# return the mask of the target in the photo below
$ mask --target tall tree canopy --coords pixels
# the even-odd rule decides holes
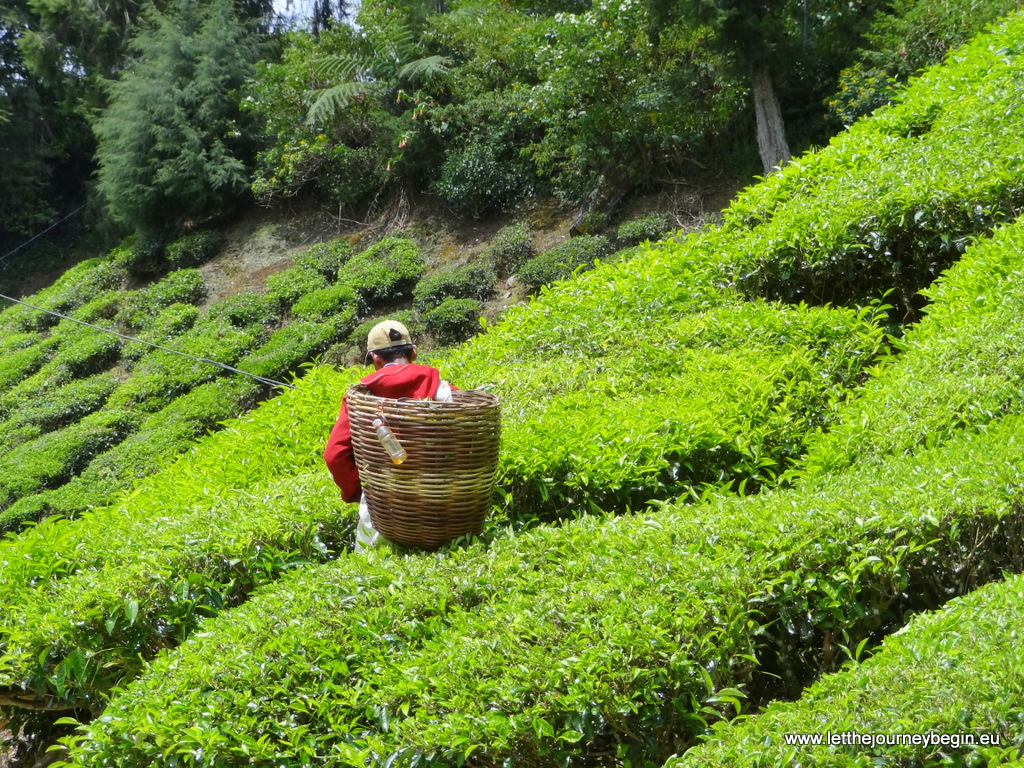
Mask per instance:
[[[113,218],[133,228],[148,231],[168,230],[190,219],[203,219],[223,210],[248,192],[249,178],[246,163],[252,152],[252,136],[238,107],[238,89],[251,74],[259,51],[253,31],[237,18],[231,0],[175,0],[165,13],[153,8],[145,15],[143,29],[133,43],[136,56],[119,81],[110,84],[110,103],[94,125],[98,140],[99,186]]]

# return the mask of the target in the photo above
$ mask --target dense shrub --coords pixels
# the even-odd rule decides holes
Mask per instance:
[[[191,330],[176,339],[174,345],[175,350],[198,359],[192,358],[164,350],[153,350],[143,357],[133,370],[132,376],[111,395],[110,406],[138,408],[146,412],[159,411],[176,398],[198,385],[216,378],[223,370],[209,361],[231,365],[260,342],[263,335],[262,328],[237,328],[222,320],[206,318],[193,326]]]
[[[1022,426],[1018,416],[988,433],[971,435],[913,460],[899,459],[882,469],[850,473],[807,488],[742,500],[721,498],[613,520],[590,518],[436,556],[397,558],[376,553],[294,573],[237,610],[218,617],[176,652],[164,656],[113,700],[72,751],[74,764],[144,765],[173,748],[187,766],[204,761],[223,765],[316,763],[453,765],[468,758],[485,765],[522,761],[531,765],[596,760],[612,749],[622,762],[655,764],[689,747],[709,723],[736,712],[752,685],[775,684],[774,675],[754,676],[760,665],[798,687],[828,664],[828,643],[850,647],[905,611],[927,608],[1023,565],[1020,548],[1006,543],[1024,531],[1024,442],[1012,439]]]
[[[414,306],[418,311],[423,312],[439,306],[448,299],[470,299],[483,300],[489,297],[493,290],[495,275],[485,264],[473,263],[442,270],[421,279],[413,291]]]
[[[76,474],[96,455],[118,443],[138,427],[138,417],[125,412],[105,410],[88,416],[68,427],[44,435],[30,442],[25,443],[0,457],[0,509],[5,508],[19,498],[38,490],[63,484]]]
[[[350,259],[354,253],[354,249],[346,239],[338,238],[328,242],[315,244],[308,249],[296,259],[296,266],[317,271],[330,281],[335,281],[342,268]]]
[[[120,290],[109,290],[97,296],[70,313],[70,316],[84,322],[95,323],[100,320],[111,320],[115,318],[123,303],[131,296],[132,292]]]
[[[223,318],[232,324],[241,328],[275,322],[280,319],[280,312],[275,302],[272,298],[249,291],[245,291],[219,301],[209,307],[208,314],[211,319]]]
[[[336,489],[322,466],[322,449],[340,404],[335,390],[356,379],[320,369],[295,382],[298,386],[205,440],[171,470],[145,479],[114,508],[98,509],[76,521],[52,519],[23,532],[19,539],[0,540],[0,559],[12,564],[0,571],[0,591],[6,598],[0,621],[5,653],[0,659],[0,691],[26,675],[66,700],[104,690],[127,675],[134,675],[148,658],[187,635],[200,619],[237,603],[257,585],[276,578],[287,568],[330,556],[353,527],[351,508],[344,509]],[[189,447],[182,435],[204,428],[194,419],[197,412],[208,427],[252,393],[254,384],[240,377],[201,386],[149,420],[115,460],[111,452],[88,468],[96,476],[137,477]],[[96,648],[88,680],[76,671],[80,648]],[[50,647],[51,653],[35,653],[28,670],[24,649]],[[87,604],[88,617],[78,613]]]
[[[125,270],[105,257],[98,257],[83,261],[63,273],[54,284],[26,298],[26,304],[66,315],[109,290],[120,287],[126,276]],[[15,331],[22,330],[42,330],[55,324],[59,318],[16,304],[0,314],[0,327]]]
[[[887,638],[883,650],[863,663],[851,663],[845,671],[824,677],[794,702],[778,703],[739,725],[717,727],[709,742],[666,764],[666,768],[715,766],[771,768],[798,764],[834,768],[871,765],[1008,765],[1018,762],[1024,743],[1018,724],[1024,704],[1020,686],[1022,660],[1014,640],[1024,616],[1024,580],[1019,575],[1002,583],[986,586],[947,605],[943,610],[915,617],[903,631]],[[840,743],[801,746],[786,744],[785,737],[798,735],[824,739],[830,734]],[[853,733],[858,737],[879,736],[887,738],[876,745],[851,741]],[[921,739],[920,743],[893,744],[893,736]]]
[[[69,383],[50,390],[45,398],[28,401],[12,413],[6,422],[0,422],[0,454],[23,440],[14,438],[13,432],[25,427],[36,427],[40,433],[49,432],[77,421],[101,407],[111,393],[120,382],[117,378],[106,374],[99,374],[85,378],[72,379]]]
[[[423,273],[425,266],[424,260],[417,247],[411,240],[392,237],[387,237],[350,259],[339,273],[339,281],[351,286],[356,292],[359,299],[361,311],[376,309],[398,302],[414,288]]]
[[[572,238],[531,259],[520,268],[517,275],[520,280],[536,289],[543,285],[548,285],[571,275],[578,269],[584,271],[593,267],[595,261],[605,258],[611,252],[611,245],[604,235],[591,235]]]
[[[471,143],[459,150],[448,153],[435,186],[438,193],[453,209],[476,216],[488,211],[506,209],[530,193],[529,187],[524,181],[530,177],[523,162],[513,162],[501,156],[508,153],[495,145],[495,141],[480,140]]]
[[[280,311],[286,311],[301,298],[307,294],[327,286],[327,279],[319,272],[314,269],[303,266],[295,266],[284,271],[276,273],[268,278],[264,295],[266,300]]]
[[[479,301],[469,298],[449,298],[425,312],[423,317],[426,330],[437,338],[443,344],[455,344],[468,338],[480,329],[479,319],[482,306]]]
[[[315,290],[307,294],[297,301],[292,308],[291,314],[296,317],[308,320],[324,319],[340,321],[344,323],[350,323],[354,320],[357,304],[356,292],[351,287],[343,283],[337,284]]]
[[[615,249],[621,249],[634,246],[646,241],[653,241],[657,240],[671,229],[672,222],[668,214],[652,214],[631,220],[620,225],[617,230],[615,241]]]
[[[216,255],[223,241],[223,233],[219,230],[198,230],[182,236],[172,242],[167,246],[164,254],[172,269],[179,269],[198,266],[206,262]]]
[[[288,373],[296,373],[301,365],[308,362],[326,350],[330,344],[340,339],[349,332],[354,324],[354,313],[350,311],[347,317],[313,321],[297,321],[272,333],[267,342],[241,359],[237,366],[241,370],[255,375],[280,380]]]
[[[519,223],[504,227],[498,230],[491,242],[490,249],[490,255],[491,263],[498,276],[504,277],[518,271],[520,267],[535,255],[530,228],[527,223]]]

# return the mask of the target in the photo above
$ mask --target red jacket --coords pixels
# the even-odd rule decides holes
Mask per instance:
[[[438,369],[429,366],[412,363],[403,365],[389,365],[362,378],[359,382],[368,387],[372,393],[380,397],[399,398],[432,399],[436,394],[441,379]],[[343,500],[350,503],[358,501],[361,496],[361,486],[352,448],[352,439],[346,398],[343,398],[338,419],[329,437],[325,451],[324,458],[336,484],[340,487]]]

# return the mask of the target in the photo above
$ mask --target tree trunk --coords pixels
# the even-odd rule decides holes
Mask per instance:
[[[755,106],[758,146],[765,174],[769,173],[777,167],[785,165],[791,157],[785,133],[785,128],[779,104],[767,66],[757,64],[752,70],[752,83]]]

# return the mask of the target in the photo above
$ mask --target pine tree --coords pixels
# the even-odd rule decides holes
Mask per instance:
[[[110,103],[93,126],[98,140],[99,186],[113,218],[139,231],[158,232],[176,227],[188,219],[206,219],[229,208],[247,193],[250,181],[246,163],[251,153],[249,137],[238,107],[238,89],[252,71],[256,55],[255,37],[235,16],[232,0],[176,0],[165,14],[151,9],[133,46],[138,54],[123,77],[110,86]]]

